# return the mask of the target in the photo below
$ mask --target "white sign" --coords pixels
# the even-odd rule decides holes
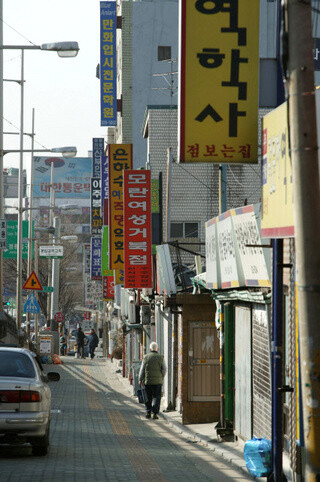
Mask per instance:
[[[41,335],[40,336],[40,353],[43,354],[51,354],[51,350],[52,338],[51,336]]]
[[[7,247],[7,237],[6,220],[4,219],[0,219],[0,249],[6,249]]]
[[[157,259],[157,292],[160,294],[172,294],[177,292],[176,288],[169,247],[167,243],[163,245],[156,245]]]
[[[217,289],[221,288],[220,269],[220,262],[217,250],[217,225],[216,220],[217,219],[213,218],[205,224],[206,230],[206,285],[208,289]]]
[[[102,281],[98,280],[91,280],[91,275],[87,273],[84,274],[85,286],[85,305],[94,305],[103,300],[103,288]]]
[[[51,259],[62,258],[63,256],[63,246],[57,245],[53,245],[51,246],[40,246],[39,249],[39,257],[42,258],[47,258]]]
[[[234,239],[233,228],[230,211],[228,211],[217,218],[217,249],[219,254],[221,278],[221,288],[225,289],[228,288],[234,288],[239,287],[239,279]]]
[[[261,241],[253,206],[251,205],[232,210],[232,221],[234,230],[237,260],[240,278],[240,284],[245,286],[256,287],[260,286],[269,287],[271,286],[262,248],[260,247]]]

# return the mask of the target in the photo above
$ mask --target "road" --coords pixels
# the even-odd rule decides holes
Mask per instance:
[[[46,366],[46,371],[59,371],[62,377],[58,383],[51,383],[52,395],[51,443],[49,455],[42,457],[33,457],[29,446],[0,446],[0,481],[60,482],[65,481],[194,481],[204,481],[213,480],[221,482],[253,480],[228,464],[225,460],[206,448],[185,438],[172,429],[164,419],[154,420],[146,420],[142,405],[137,403],[115,372],[110,362],[103,359],[80,360],[69,357],[63,357],[64,364]]]

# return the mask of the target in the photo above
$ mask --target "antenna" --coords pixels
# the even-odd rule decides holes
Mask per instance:
[[[164,61],[170,63],[170,72],[164,73],[158,73],[152,74],[154,78],[155,77],[162,77],[168,86],[166,87],[155,87],[151,89],[153,90],[170,90],[170,106],[172,106],[173,102],[173,95],[177,92],[177,88],[174,84],[175,78],[174,76],[178,74],[178,71],[173,71],[173,64],[177,62],[177,58],[171,58],[169,59],[163,60],[164,63]],[[168,79],[169,76],[169,81]]]

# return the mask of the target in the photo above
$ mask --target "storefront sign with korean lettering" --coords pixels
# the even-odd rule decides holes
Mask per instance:
[[[259,57],[259,1],[245,0],[236,0],[232,1],[220,0],[213,1],[201,0],[193,1],[181,0],[180,51],[179,149],[178,157],[180,162],[253,163],[257,163],[258,121],[258,79]]]
[[[113,276],[113,270],[109,270],[109,226],[103,226],[102,242],[101,263],[101,272],[102,276]]]
[[[151,178],[149,170],[131,170],[124,172],[124,229],[125,261],[125,288],[152,288],[152,261],[151,252],[152,248],[151,231]]]
[[[104,154],[104,139],[102,138],[93,138],[92,151],[93,164],[92,171],[92,175],[93,177],[97,177],[99,178],[101,174],[101,167],[102,157]]]
[[[95,236],[102,234],[102,228],[101,205],[101,179],[92,177],[91,180],[91,234]]]
[[[117,126],[117,73],[116,68],[117,64],[116,55],[116,26],[117,28],[116,0],[112,1],[104,1],[100,2],[100,78],[101,100],[101,126]]]
[[[102,242],[102,238],[100,237],[92,237],[91,240],[91,279],[94,280],[100,280],[102,279],[101,274],[101,260]]]
[[[123,171],[127,170],[132,168],[132,144],[109,144],[109,164],[109,269],[124,269],[124,248],[123,203]]]
[[[113,300],[114,298],[114,280],[113,276],[103,276],[103,300],[106,301]]]
[[[108,157],[106,156],[102,156],[101,161],[101,203],[102,211],[104,208],[104,200],[109,198],[109,176],[108,161]]]
[[[91,245],[89,244],[84,244],[83,247],[83,273],[88,274],[90,274],[91,268]]]

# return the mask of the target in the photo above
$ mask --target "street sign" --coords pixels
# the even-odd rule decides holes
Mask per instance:
[[[64,316],[62,312],[58,312],[56,313],[55,313],[54,317],[55,321],[60,322],[62,322],[64,320]]]
[[[42,286],[37,277],[34,271],[33,271],[23,286],[22,289],[31,290],[37,290],[41,291],[43,290]]]
[[[40,307],[36,298],[33,292],[32,291],[26,302],[24,305],[24,310],[22,310],[26,313],[40,313]]]
[[[7,237],[6,220],[4,219],[0,219],[0,249],[6,249],[7,245]]]
[[[50,293],[54,292],[54,287],[50,286],[43,286],[43,292],[46,293]]]
[[[39,249],[39,258],[56,259],[63,258],[63,246],[57,245],[53,245],[51,246],[40,246]]]

